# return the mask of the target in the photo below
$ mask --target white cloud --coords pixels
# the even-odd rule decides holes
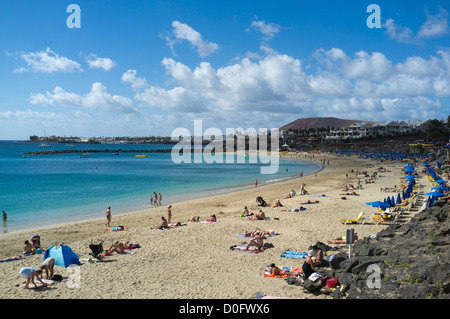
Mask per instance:
[[[197,52],[201,57],[205,57],[215,52],[219,48],[218,44],[205,40],[200,33],[188,25],[177,21],[173,21],[172,24],[173,29],[172,33],[175,38],[175,41],[169,38],[165,38],[168,44],[174,51],[174,44],[181,42],[185,40],[189,42],[197,48]]]
[[[144,88],[148,85],[145,78],[139,77],[136,76],[137,72],[136,70],[129,70],[123,74],[121,80],[124,83],[129,83],[132,87],[132,88],[136,90]]]
[[[151,107],[161,108],[165,112],[190,113],[209,118],[221,118],[254,121],[258,118],[282,118],[282,114],[321,116],[332,114],[348,118],[353,114],[358,118],[369,119],[381,116],[387,119],[392,115],[404,120],[404,116],[428,116],[441,109],[439,97],[450,97],[450,50],[439,50],[435,56],[427,58],[411,56],[400,62],[394,64],[384,53],[358,51],[352,57],[337,47],[329,50],[319,49],[313,55],[319,63],[318,71],[309,74],[304,70],[302,60],[265,48],[265,54],[254,59],[244,58],[230,65],[217,68],[213,68],[210,63],[203,62],[192,68],[171,58],[164,58],[161,63],[170,77],[171,88],[150,85],[142,86],[134,98]],[[132,71],[129,82],[133,85],[136,73]],[[147,83],[144,78],[140,78],[142,83]]]
[[[417,35],[422,38],[430,38],[437,37],[445,35],[449,33],[448,16],[447,11],[440,7],[439,9],[439,13],[435,15],[432,15],[426,12],[427,19],[425,23],[421,27]]]
[[[107,92],[107,88],[102,84],[97,82],[92,85],[90,92],[84,95],[81,95],[74,93],[67,92],[59,86],[55,87],[53,93],[47,92],[45,95],[40,93],[34,94],[30,97],[30,104],[37,104],[53,106],[67,106],[87,108],[93,109],[98,108],[102,108],[109,112],[118,113],[136,113],[136,109],[132,108],[133,101],[129,98],[117,95],[112,95]]]
[[[27,67],[16,68],[13,72],[17,73],[28,72],[30,71],[35,72],[53,73],[56,72],[73,72],[82,71],[81,65],[79,63],[59,55],[53,51],[49,47],[44,51],[24,53],[19,54],[20,58],[21,58],[27,63]]]
[[[392,39],[396,40],[402,43],[417,43],[417,39],[415,39],[415,36],[413,32],[410,28],[401,26],[396,24],[395,23],[393,19],[387,19],[383,26],[384,27],[385,27],[389,38]]]
[[[254,29],[258,31],[263,35],[265,41],[266,40],[271,40],[275,35],[279,33],[281,26],[277,24],[273,23],[267,23],[264,21],[253,21],[251,24],[250,28]]]
[[[419,30],[416,35],[410,28],[402,26],[395,24],[394,20],[389,18],[383,25],[386,30],[388,37],[402,43],[407,43],[411,44],[416,43],[421,43],[422,40],[446,35],[449,33],[448,16],[449,16],[446,10],[440,7],[439,8],[439,13],[434,15],[429,14],[426,10],[426,17],[427,17],[426,21],[422,24]]]
[[[90,54],[90,55],[86,57],[86,61],[89,65],[89,68],[100,68],[104,70],[105,71],[109,71],[116,66],[115,62],[109,58],[102,58],[98,57],[94,54]]]

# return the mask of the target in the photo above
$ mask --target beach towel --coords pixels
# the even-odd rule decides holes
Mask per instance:
[[[103,258],[106,258],[111,256],[120,255],[133,255],[137,252],[136,251],[130,250],[125,250],[124,252],[119,254],[120,253],[114,252],[110,254],[107,254],[103,253],[99,255]]]
[[[246,250],[247,243],[241,243],[243,244],[235,245],[231,246],[230,249],[234,251],[246,252],[253,253],[260,253],[264,251],[269,248],[273,247],[274,246],[270,243],[266,243],[260,248],[257,247],[252,245],[247,249]]]
[[[280,257],[285,258],[286,258],[305,259],[307,256],[307,252],[298,252],[287,250],[281,254]]]
[[[275,275],[271,274],[270,266],[267,266],[265,270],[264,271],[264,277],[273,278],[279,278],[294,277],[297,275],[289,274],[285,274]],[[300,267],[281,267],[277,266],[279,269],[291,272],[297,272],[302,271],[302,268]]]
[[[124,227],[118,226],[120,227],[114,227],[107,230],[111,232],[115,232],[127,230],[129,229]]]
[[[246,236],[243,234],[238,234],[234,236],[236,237],[251,238],[255,237],[253,236]],[[275,234],[266,234],[262,237],[264,238],[267,239],[265,238],[271,237],[279,235],[277,234],[273,233]]]
[[[42,284],[39,280],[35,279],[34,278],[34,282],[35,282],[37,286],[30,282],[28,287],[32,289],[40,288],[44,286]],[[42,279],[43,282],[48,286],[54,285],[55,284],[59,282],[60,281],[56,281],[49,279]],[[26,281],[24,281],[20,283],[15,285],[15,287],[17,287],[21,288],[25,287]]]
[[[25,257],[10,257],[2,260],[0,260],[0,263],[12,261],[18,260],[25,259]]]
[[[263,295],[259,292],[258,292],[255,297],[255,299],[301,299],[303,298],[289,297],[277,297],[275,296]]]

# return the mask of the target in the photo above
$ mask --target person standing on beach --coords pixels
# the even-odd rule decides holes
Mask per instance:
[[[168,211],[168,223],[171,223],[172,212],[171,210],[172,206],[170,205],[169,204]]]
[[[107,220],[106,226],[110,227],[108,226],[110,226],[111,218],[111,209],[109,206],[106,212],[106,216]]]
[[[3,221],[7,221],[7,214],[5,212],[5,211],[2,212],[3,216],[2,219],[3,217]]]
[[[158,193],[158,198],[159,204],[161,207],[162,197],[161,193]]]
[[[255,186],[256,188],[258,183],[256,179],[255,181]]]
[[[150,202],[152,207],[153,207],[153,197],[151,194],[150,198]]]
[[[154,191],[153,195],[153,199],[155,206],[158,206],[157,197],[157,195]]]

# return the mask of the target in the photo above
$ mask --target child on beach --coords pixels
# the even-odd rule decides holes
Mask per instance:
[[[27,240],[23,243],[25,244],[24,249],[23,255],[24,254],[26,255],[34,253],[34,248],[31,243]]]
[[[19,273],[21,277],[26,279],[25,289],[29,289],[29,284],[30,282],[34,284],[37,287],[36,283],[34,281],[35,276],[43,285],[43,286],[47,286],[46,285],[42,280],[40,276],[42,275],[42,270],[37,270],[33,268],[29,267],[24,267],[20,269]]]
[[[171,221],[172,213],[171,209],[172,207],[173,206],[169,205],[168,210],[168,223],[172,222]]]
[[[111,218],[111,207],[108,207],[106,214],[107,221],[106,226],[110,227],[108,226],[110,226]]]

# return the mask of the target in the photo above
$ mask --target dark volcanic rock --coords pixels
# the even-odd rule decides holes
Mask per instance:
[[[441,205],[426,209],[415,216],[406,224],[389,226],[378,233],[376,238],[364,238],[357,241],[353,246],[353,256],[348,259],[348,254],[344,253],[333,254],[329,264],[332,269],[332,275],[339,280],[339,286],[329,295],[334,298],[363,299],[450,299],[450,237],[449,204],[445,202]]]

